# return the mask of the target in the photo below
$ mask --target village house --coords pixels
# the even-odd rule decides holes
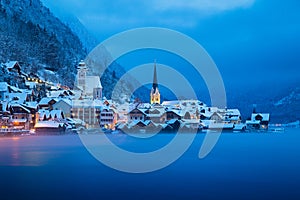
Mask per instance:
[[[11,104],[9,107],[10,115],[11,113],[12,117],[11,122],[12,122],[15,129],[24,129],[29,130],[30,128],[30,124],[33,124],[33,120],[32,115],[30,110],[19,104]]]
[[[173,110],[167,109],[166,114],[166,120],[168,121],[174,119],[181,120],[184,116],[181,111],[182,110],[172,109]]]
[[[146,120],[150,120],[155,123],[165,123],[166,119],[167,119],[165,107],[157,104],[155,105],[153,105],[149,110],[148,108],[145,112],[146,116]]]
[[[128,117],[128,121],[130,122],[138,120],[139,121],[145,121],[146,119],[147,114],[144,112],[148,109],[137,108],[132,109],[130,112],[129,110]]]
[[[101,106],[99,118],[100,127],[106,128],[109,129],[114,129],[115,125],[117,122],[117,113],[115,109],[110,106],[106,105],[102,105],[104,106]]]
[[[226,123],[240,124],[241,122],[241,115],[239,110],[237,109],[226,109],[224,117],[225,124]]]
[[[41,99],[39,103],[39,108],[42,109],[53,110],[53,106],[58,100],[57,98],[45,97]]]
[[[11,61],[3,64],[7,69],[9,72],[14,72],[19,74],[20,76],[21,74],[21,67],[18,61]]]
[[[60,98],[56,103],[52,105],[53,110],[61,110],[64,114],[66,118],[70,118],[71,116],[72,104],[72,100],[65,98]]]
[[[251,118],[251,120],[247,120],[246,123],[248,129],[253,130],[267,130],[269,125],[270,117],[269,113],[252,113]]]

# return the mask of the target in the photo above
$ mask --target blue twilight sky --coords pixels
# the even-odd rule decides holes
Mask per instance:
[[[155,26],[174,29],[190,36],[201,44],[211,56],[217,65],[223,77],[227,87],[232,87],[244,85],[248,87],[266,85],[287,85],[300,79],[299,71],[300,63],[299,57],[300,49],[300,1],[296,0],[195,0],[154,0],[150,1],[130,0],[41,0],[54,12],[63,11],[74,14],[90,32],[102,41],[116,33],[133,28],[148,26]],[[142,64],[152,60],[156,53],[142,60],[143,56],[135,58],[141,62],[135,61],[133,56],[129,59],[122,59],[121,65],[128,69],[130,65]],[[165,59],[156,57],[157,61]]]

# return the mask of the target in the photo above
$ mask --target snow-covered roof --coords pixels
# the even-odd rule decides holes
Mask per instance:
[[[172,101],[163,101],[162,104],[164,106],[174,106],[178,105],[179,106],[180,105],[180,101],[176,100]]]
[[[131,109],[128,113],[130,113],[134,110],[136,109],[137,110],[141,112],[142,114],[147,115],[145,112],[149,109],[136,108]]]
[[[22,92],[22,89],[20,89],[17,87],[13,86],[9,86],[9,87],[13,92],[20,93]]]
[[[234,130],[241,130],[246,127],[246,125],[242,123],[240,124],[235,124],[234,126]]]
[[[59,123],[54,121],[38,121],[40,122],[36,123],[35,128],[58,128],[63,127],[64,124],[63,123]]]
[[[237,109],[227,109],[226,111],[226,115],[239,116],[241,115],[239,110]]]
[[[256,120],[247,120],[246,123],[247,125],[250,124],[248,125],[253,124],[260,124],[260,121]]]
[[[183,117],[184,115],[182,111],[183,110],[174,109],[170,109],[165,112],[172,112],[178,115],[179,116]]]
[[[51,91],[47,93],[47,97],[57,98],[61,95],[64,95],[64,90],[59,90],[55,91]]]
[[[150,113],[145,115],[148,115],[146,116],[151,118],[152,117],[160,117],[166,112],[164,108],[165,107],[159,108],[154,108],[156,107],[152,108],[148,110],[149,112]]]
[[[230,121],[239,121],[240,119],[240,117],[236,116],[232,117],[228,117],[227,120],[225,117],[225,120]]]
[[[13,107],[18,107],[22,108],[25,112],[30,113],[30,110],[29,110],[23,106],[19,104],[15,103],[14,104],[10,104],[10,105],[13,109]]]
[[[32,108],[37,109],[38,105],[38,103],[36,102],[27,102],[23,105],[30,108]]]
[[[58,101],[57,100],[56,98],[45,97],[41,99],[39,103],[39,105],[46,105],[52,100]]]
[[[7,92],[8,91],[8,87],[9,85],[5,82],[0,82],[0,92]]]
[[[262,117],[262,121],[269,121],[270,119],[270,114],[268,113],[252,113],[251,117],[251,121],[255,121],[257,116],[261,115],[260,116]]]
[[[7,94],[9,102],[10,101],[14,101],[12,102],[17,103],[22,104],[26,101],[27,95],[26,93],[9,93]]]
[[[13,67],[17,64],[19,63],[16,61],[11,61],[4,64],[8,69],[14,68]]]
[[[62,98],[58,100],[55,104],[57,104],[61,102],[63,102],[71,106],[72,106],[72,100],[70,100],[72,99]]]
[[[72,98],[73,99],[79,99],[81,95],[81,91],[79,90],[71,90],[69,91],[73,93]]]

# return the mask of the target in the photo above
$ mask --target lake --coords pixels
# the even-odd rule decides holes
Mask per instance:
[[[154,172],[142,174],[133,174],[117,171],[104,165],[92,156],[86,149],[77,135],[47,136],[0,137],[0,199],[144,199],[288,199],[300,199],[300,129],[288,129],[283,133],[226,133],[222,134],[217,144],[209,155],[203,159],[198,158],[199,149],[205,134],[197,135],[191,146],[180,159],[167,167]],[[151,139],[138,139],[122,134],[117,135],[108,135],[109,139],[122,148],[135,151],[149,151],[160,148],[173,139],[174,135],[170,134],[157,135]]]

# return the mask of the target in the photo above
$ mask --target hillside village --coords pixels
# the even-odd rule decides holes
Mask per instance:
[[[102,92],[103,88],[99,76],[87,76],[88,66],[82,61],[78,64],[75,85],[71,88],[47,81],[42,77],[32,74],[26,74],[23,70],[21,65],[16,61],[1,64],[1,70],[9,75],[14,81],[0,82],[0,134],[52,134],[77,133],[85,129],[101,129],[108,133],[115,130],[122,132],[175,132],[179,130],[185,132],[202,132],[208,130],[217,130],[221,128],[226,131],[267,130],[270,118],[269,114],[253,113],[250,120],[242,123],[241,115],[239,109],[233,109],[210,107],[198,100],[177,100],[160,102],[160,92],[159,92],[156,66],[154,65],[153,85],[150,94],[150,99],[149,103],[144,103],[137,101],[129,103],[119,104],[103,97]]]

